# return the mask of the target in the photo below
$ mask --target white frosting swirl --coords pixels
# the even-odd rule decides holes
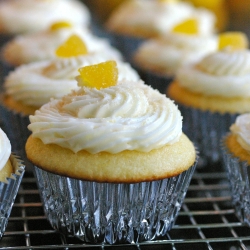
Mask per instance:
[[[0,128],[0,170],[5,166],[10,156],[11,152],[11,145],[9,140],[4,131]]]
[[[230,128],[231,132],[236,135],[237,139],[237,140],[242,147],[250,153],[250,114],[248,113],[249,114],[244,114],[240,115],[237,117],[235,122]]]
[[[217,37],[212,35],[210,36],[188,35],[168,32],[165,35],[158,39],[153,39],[145,41],[139,48],[135,55],[135,60],[142,64],[151,68],[158,68],[161,72],[171,76],[176,74],[177,70],[182,66],[190,63],[194,63],[198,61],[203,57],[208,54],[215,51],[218,45]]]
[[[244,50],[230,51],[224,50],[222,51],[218,51],[211,54],[202,59],[200,62],[195,65],[190,65],[182,68],[178,71],[177,75],[177,79],[180,85],[194,92],[201,93],[205,95],[217,95],[227,97],[250,97],[250,50]]]
[[[135,150],[145,152],[162,147],[163,145],[175,143],[179,138],[182,132],[182,118],[180,112],[175,104],[164,95],[141,82],[134,84],[125,80],[117,85],[99,90],[82,87],[79,91],[75,91],[59,100],[54,100],[46,104],[36,111],[35,115],[30,117],[31,124],[27,127],[32,131],[33,136],[41,139],[46,144],[51,143],[56,144],[76,152],[83,150],[93,153],[103,152],[116,153],[126,150]]]
[[[55,53],[56,49],[72,35],[75,34],[79,36],[83,40],[86,45],[87,49],[89,53],[96,52],[100,52],[112,55],[116,59],[121,59],[122,57],[120,52],[109,44],[108,40],[94,36],[89,30],[79,27],[71,27],[69,28],[61,28],[54,31],[49,30],[28,34],[20,35],[14,38],[6,44],[3,50],[3,54],[6,61],[13,65],[18,65],[32,62],[52,59],[57,57]]]
[[[65,58],[48,61],[37,62],[26,65],[20,66],[8,75],[5,80],[4,85],[7,94],[13,97],[16,101],[20,101],[24,104],[39,107],[47,102],[52,98],[60,98],[64,95],[69,93],[73,89],[78,88],[75,78],[78,74],[78,69],[85,66],[100,63],[111,59],[113,58],[105,54],[97,53],[99,54],[89,54],[84,56]],[[117,61],[118,70],[119,72],[118,76],[119,80],[126,79],[137,81],[139,77],[137,73],[129,64]]]
[[[137,28],[154,31],[159,34],[163,34],[167,31],[171,30],[175,25],[189,18],[195,18],[198,20],[200,33],[203,34],[209,34],[214,31],[215,23],[215,16],[209,11],[205,9],[195,8],[191,5],[187,3],[181,2],[164,2],[148,0],[136,0],[134,1],[127,1],[116,9],[110,17],[107,23],[108,28],[114,31],[122,29],[126,27]]]
[[[88,25],[90,21],[90,15],[89,11],[84,4],[76,0],[35,0],[9,0],[7,1],[2,1],[0,4],[0,20],[1,26],[6,33],[16,34],[33,32],[46,29],[48,27],[53,23],[57,21],[68,21],[76,25]]]

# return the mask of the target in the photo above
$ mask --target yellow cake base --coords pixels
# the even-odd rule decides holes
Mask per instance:
[[[2,99],[2,101],[6,107],[18,113],[21,113],[25,115],[33,115],[37,109],[41,108],[39,107],[29,106],[22,103],[22,102],[14,100],[11,96],[5,95]]]
[[[49,144],[45,145],[40,139],[29,137],[26,144],[26,153],[29,160],[34,164],[44,170],[57,174],[83,180],[103,182],[126,183],[131,183],[156,180],[175,176],[191,167],[195,161],[196,155],[195,149],[191,141],[183,134],[182,134],[179,141],[172,145],[168,145],[158,149],[145,153],[134,151],[124,151],[120,153],[114,154],[103,152],[95,154],[92,154],[82,150],[77,153],[54,144]]]
[[[250,98],[244,98],[236,97],[228,98],[220,96],[207,96],[199,93],[195,93],[188,90],[179,85],[178,81],[173,81],[169,86],[166,93],[169,98],[174,100],[178,103],[186,106],[199,109],[205,111],[224,113],[241,113],[250,112]]]
[[[241,146],[238,142],[236,136],[237,135],[229,134],[226,139],[225,143],[227,147],[231,154],[238,158],[242,161],[247,161],[250,166],[250,154],[243,148]]]
[[[15,172],[15,171],[12,166],[10,159],[9,159],[4,167],[1,169],[0,174],[0,181],[2,182],[6,182],[6,178],[11,176],[11,174]]]

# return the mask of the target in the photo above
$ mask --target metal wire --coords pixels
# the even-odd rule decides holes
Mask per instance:
[[[24,177],[12,211],[6,231],[0,243],[0,249],[132,249],[142,249],[170,249],[174,250],[185,249],[206,249],[210,250],[219,249],[241,249],[246,250],[250,248],[250,228],[242,224],[235,215],[234,210],[231,204],[231,198],[226,174],[222,172],[214,173],[204,173],[196,171],[193,177],[184,202],[174,227],[168,233],[164,239],[159,239],[152,242],[144,242],[139,244],[114,246],[104,245],[96,245],[86,244],[74,238],[64,236],[51,228],[43,212],[42,204],[40,200],[39,192],[36,185],[35,179],[31,173],[27,173]]]

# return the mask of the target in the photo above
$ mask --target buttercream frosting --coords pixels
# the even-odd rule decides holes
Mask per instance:
[[[4,167],[9,159],[11,152],[11,145],[9,140],[4,131],[0,128],[0,170]]]
[[[179,84],[184,87],[194,92],[201,93],[205,95],[217,95],[227,97],[250,97],[250,50],[247,49],[243,50],[238,50],[232,51],[225,49],[226,50],[217,51],[206,56],[202,60],[195,64],[186,66],[181,68],[178,72],[176,78]]]
[[[108,40],[94,36],[88,29],[80,27],[72,26],[73,27],[62,28],[55,30],[49,30],[51,29],[30,34],[26,34],[20,35],[16,37],[11,40],[4,46],[3,53],[4,59],[11,64],[18,65],[38,61],[51,59],[56,57],[55,50],[62,44],[72,35],[78,35],[82,40],[85,44],[89,53],[101,51],[102,53],[106,53],[111,55],[115,58],[120,59],[122,58],[121,53],[116,49],[110,45]]]
[[[18,67],[7,76],[4,83],[4,87],[7,94],[17,101],[21,101],[23,104],[38,107],[48,102],[52,98],[59,98],[68,93],[73,89],[78,88],[75,78],[78,74],[78,69],[85,66],[99,63],[113,59],[112,56],[99,52],[82,56],[66,58],[58,58],[53,60],[37,62],[24,65]],[[118,78],[121,80],[125,78],[131,80],[138,80],[139,77],[136,71],[127,63],[121,61],[117,61],[118,70],[119,70]]]
[[[243,114],[238,116],[236,119],[235,123],[230,127],[231,132],[236,135],[237,139],[237,140],[242,147],[243,148],[250,153],[250,115],[248,112],[247,114]]]
[[[73,24],[80,25],[88,25],[90,22],[90,15],[89,11],[85,5],[81,2],[76,0],[33,0],[9,0],[7,1],[1,1],[0,6],[0,25],[1,31],[12,34],[16,34],[32,32],[46,29],[48,27],[53,23],[57,21],[67,21]]]
[[[182,117],[176,105],[164,95],[144,84],[140,79],[136,85],[127,80],[122,80],[115,86],[98,90],[94,88],[83,87],[65,96],[59,100],[53,100],[43,106],[30,117],[30,124],[28,127],[32,132],[33,137],[40,138],[46,144],[52,143],[76,152],[84,150],[94,154],[100,152],[118,153],[127,150],[134,150],[144,152],[159,148],[167,144],[172,144],[178,141],[182,131]]]
[[[176,74],[177,70],[182,66],[190,63],[194,63],[198,61],[203,57],[208,54],[213,52],[217,50],[218,44],[218,40],[217,36],[213,35],[206,36],[200,35],[188,35],[177,33],[168,32],[163,36],[161,38],[148,40],[142,43],[135,55],[135,59],[140,63],[141,61],[146,67],[153,68],[158,68],[161,73],[166,74],[171,76]]]
[[[118,31],[124,27],[128,27],[145,29],[150,30],[159,34],[163,34],[167,31],[171,30],[176,24],[180,23],[189,18],[195,18],[198,20],[200,33],[203,34],[209,34],[214,31],[215,23],[215,17],[210,11],[200,8],[196,8],[191,5],[187,3],[181,2],[170,2],[146,0],[136,0],[134,1],[128,1],[117,8],[111,15],[107,23],[107,27],[111,30]]]

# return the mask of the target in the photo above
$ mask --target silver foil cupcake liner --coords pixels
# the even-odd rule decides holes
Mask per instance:
[[[11,154],[10,158],[12,165],[15,169],[15,173],[13,173],[10,177],[6,179],[6,182],[0,182],[0,239],[1,239],[5,231],[12,208],[22,179],[25,171],[25,166],[20,159],[16,155],[12,154]]]
[[[68,236],[74,236],[85,242],[109,244],[132,243],[141,242],[147,240],[153,240],[165,235],[173,226],[184,199],[194,171],[196,166],[197,160],[195,164],[186,171],[177,176],[171,178],[155,181],[130,184],[100,183],[87,181],[83,181],[61,176],[47,172],[35,166],[35,173],[45,213],[52,227],[57,230]]]
[[[233,155],[229,152],[225,143],[226,136],[224,136],[221,141],[221,146],[223,154],[223,161],[225,166],[227,170],[227,174],[230,185],[230,189],[232,198],[232,203],[234,207],[237,216],[241,222],[249,226],[250,226],[250,167],[246,161],[242,161],[238,158]]]
[[[1,116],[0,121],[1,127],[6,134],[10,141],[12,146],[12,151],[14,152],[21,157],[24,161],[26,166],[26,170],[28,171],[32,171],[31,164],[27,159],[25,149],[25,145],[28,138],[31,133],[28,129],[27,126],[28,126],[30,122],[29,120],[29,116],[23,115],[25,114],[14,112],[16,111],[11,110],[6,107],[1,103],[0,106],[0,112]]]
[[[200,153],[199,162],[196,168],[209,168],[211,171],[213,167],[217,170],[220,168],[224,170],[222,162],[222,154],[220,145],[220,141],[223,136],[227,133],[229,128],[234,121],[238,114],[231,114],[227,113],[223,114],[218,113],[214,113],[193,108],[184,106],[177,103],[179,109],[183,117],[183,131],[197,147]]]

